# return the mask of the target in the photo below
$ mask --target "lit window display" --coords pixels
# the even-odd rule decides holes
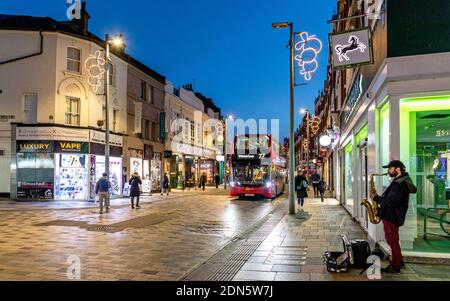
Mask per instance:
[[[161,188],[160,181],[161,183],[161,173],[162,167],[161,154],[155,152],[154,157],[154,158],[151,162],[150,166],[151,166],[150,178],[151,182],[151,186],[153,190],[160,190]]]
[[[56,154],[55,159],[56,163],[55,174],[55,197],[59,200],[87,200],[88,196],[88,161],[87,163],[88,155],[60,154]]]
[[[122,185],[122,158],[110,157],[110,180],[112,187],[112,196],[120,196],[122,193],[121,189]],[[93,190],[97,181],[102,177],[105,170],[105,156],[93,156],[93,163],[95,170],[95,180],[92,181],[93,186]]]
[[[427,101],[412,101],[411,107],[407,101],[401,109],[401,123],[405,125],[401,130],[401,153],[403,162],[408,162],[407,169],[418,189],[417,194],[410,197],[410,206],[405,225],[401,230],[402,249],[417,252],[450,253],[450,172],[449,168],[450,160],[450,108],[447,101],[442,110],[429,109],[435,102],[431,99]]]
[[[351,208],[354,204],[353,195],[353,176],[352,167],[353,169],[352,162],[353,146],[350,142],[345,148],[344,155],[344,171],[345,175],[344,180],[344,187],[345,205]]]

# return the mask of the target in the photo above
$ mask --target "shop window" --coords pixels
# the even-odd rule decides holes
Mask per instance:
[[[67,50],[67,71],[78,73],[81,73],[81,50],[73,47],[68,47]]]
[[[350,143],[345,147],[344,152],[344,187],[345,205],[351,208],[354,204],[353,193],[353,180],[354,182],[353,173],[353,157],[352,159],[353,153],[353,147],[352,143]]]
[[[190,137],[191,145],[194,145],[195,143],[195,123],[196,122],[192,121],[190,123],[190,135],[191,133]]]
[[[79,98],[67,97],[66,100],[65,125],[71,125],[80,126],[80,100]]]
[[[389,103],[387,103],[379,110],[379,146],[380,166],[387,165],[390,161],[390,114]],[[390,183],[388,177],[383,177],[382,182],[383,187],[383,191],[388,187]]]

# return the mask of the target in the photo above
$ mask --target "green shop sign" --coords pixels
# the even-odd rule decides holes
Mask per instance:
[[[345,111],[343,115],[344,115],[344,119],[346,123],[347,123],[352,115],[354,110],[358,104],[360,102],[363,91],[363,75],[362,77],[361,73],[355,81],[353,85],[347,100],[347,105],[348,111]]]

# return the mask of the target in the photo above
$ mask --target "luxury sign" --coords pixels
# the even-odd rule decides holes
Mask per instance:
[[[333,69],[339,69],[352,68],[360,65],[369,64],[373,62],[370,33],[368,27],[361,30],[351,31],[334,34],[330,35],[331,48],[333,52],[332,59],[333,57]]]

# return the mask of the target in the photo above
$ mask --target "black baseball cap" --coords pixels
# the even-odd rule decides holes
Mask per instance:
[[[387,169],[392,167],[397,168],[407,169],[406,168],[406,166],[400,161],[398,160],[394,160],[390,162],[387,166],[383,166],[383,168]]]

